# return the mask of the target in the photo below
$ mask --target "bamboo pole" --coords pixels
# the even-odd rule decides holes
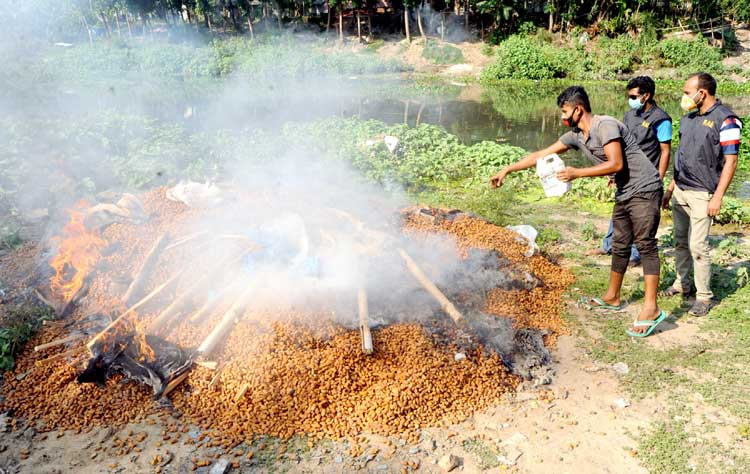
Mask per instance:
[[[201,231],[194,233],[184,237],[165,247],[163,251],[167,251],[185,244],[191,241],[208,233],[208,231]]]
[[[230,254],[222,259],[212,267],[200,278],[196,280],[183,292],[174,299],[155,319],[152,323],[149,329],[150,333],[155,333],[171,320],[176,313],[180,310],[185,303],[198,289],[209,281],[215,278],[217,273],[223,270],[226,266],[239,260],[252,251],[252,249],[247,249],[237,254]]]
[[[188,369],[171,381],[169,382],[167,386],[160,396],[165,397],[185,380],[189,376],[190,370],[188,367]]]
[[[50,348],[76,341],[80,339],[85,338],[85,335],[81,333],[76,333],[78,334],[73,334],[66,337],[62,338],[43,344],[35,346],[33,350],[37,352]]]
[[[369,317],[367,293],[365,288],[358,288],[358,295],[359,325],[362,341],[362,349],[364,353],[369,355],[374,352],[372,337],[369,325]]]
[[[249,388],[249,383],[243,383],[243,384],[234,399],[235,403],[237,403],[242,400],[246,393]]]
[[[253,285],[249,285],[235,301],[228,311],[224,315],[219,323],[203,341],[196,351],[197,355],[205,356],[209,355],[216,347],[231,329],[241,314],[253,289]]]
[[[442,292],[424,273],[412,258],[408,255],[404,249],[399,248],[398,252],[401,256],[409,270],[427,292],[431,294],[440,305],[441,307],[453,320],[457,325],[463,321],[463,316],[453,304]]]
[[[122,322],[126,316],[132,313],[137,309],[145,304],[179,278],[182,274],[184,270],[181,270],[176,273],[165,282],[160,285],[150,293],[134,305],[129,308],[114,320],[103,330],[92,338],[87,344],[87,348],[91,351],[94,345],[111,330]]]
[[[127,290],[121,299],[124,303],[128,304],[132,298],[136,296],[141,291],[150,270],[158,259],[159,252],[169,239],[169,234],[164,232],[157,240],[148,253],[145,259]]]
[[[78,346],[78,347],[71,349],[65,351],[35,362],[35,366],[41,366],[50,362],[54,361],[70,356],[74,355],[81,351],[85,346]]]

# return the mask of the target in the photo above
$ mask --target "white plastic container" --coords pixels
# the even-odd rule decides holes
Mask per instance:
[[[537,174],[540,179],[546,196],[549,197],[559,197],[566,193],[571,187],[571,183],[561,181],[556,177],[556,173],[561,170],[565,169],[565,165],[562,159],[556,154],[551,154],[537,160],[536,166]]]

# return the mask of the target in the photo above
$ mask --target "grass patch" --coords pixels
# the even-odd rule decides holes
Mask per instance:
[[[499,467],[501,464],[497,458],[501,454],[497,447],[485,441],[475,438],[471,438],[463,441],[463,448],[475,457],[479,468],[483,470],[491,469]]]
[[[53,313],[52,308],[27,305],[9,308],[3,322],[4,327],[0,328],[0,373],[12,370],[15,365],[15,357],[19,351],[40,326],[42,321],[46,319],[53,319]]]

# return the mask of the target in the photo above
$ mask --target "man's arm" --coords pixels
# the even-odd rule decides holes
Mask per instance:
[[[671,198],[675,187],[675,183],[674,178],[670,183],[662,199],[662,208],[666,210],[670,209]]]
[[[725,155],[725,162],[716,191],[713,195],[708,204],[708,215],[711,217],[715,217],[720,213],[723,197],[731,182],[735,173],[738,161],[738,155]]]
[[[720,213],[723,197],[733,178],[737,166],[742,124],[740,120],[735,117],[728,117],[722,124],[720,130],[720,144],[725,161],[716,190],[708,204],[708,216],[713,217]]]
[[[592,167],[582,168],[577,168],[569,167],[557,173],[558,180],[566,181],[571,181],[578,178],[587,177],[593,177],[613,175],[621,170],[624,166],[623,157],[623,148],[621,139],[609,141],[604,147],[604,152],[608,160]]]
[[[660,158],[658,171],[661,179],[663,180],[665,176],[669,166],[670,161],[671,145],[670,141],[665,143],[660,143],[660,148],[661,154]]]
[[[558,139],[555,143],[545,149],[534,152],[528,155],[516,162],[504,168],[490,179],[490,184],[494,189],[502,186],[504,179],[509,173],[529,168],[535,166],[538,159],[542,158],[550,154],[557,153],[562,153],[569,150],[569,147],[564,144]]]
[[[670,160],[670,156],[672,136],[672,123],[670,119],[665,119],[655,124],[656,132],[656,137],[660,144],[660,157],[658,169],[660,177],[663,180],[666,174]]]

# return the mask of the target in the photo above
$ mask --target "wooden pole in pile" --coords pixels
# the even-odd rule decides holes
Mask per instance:
[[[141,292],[151,268],[153,267],[158,259],[158,256],[162,248],[169,241],[169,234],[166,232],[160,236],[148,253],[137,273],[135,275],[125,294],[122,296],[122,301],[128,305],[131,299]]]
[[[41,366],[47,363],[74,355],[80,352],[85,346],[80,346],[75,348],[67,350],[49,357],[35,362],[35,366]]]
[[[230,264],[241,259],[253,249],[247,249],[238,254],[231,254],[225,257],[204,273],[202,277],[196,280],[183,292],[174,299],[155,319],[151,324],[149,331],[151,334],[155,334],[174,317],[174,316],[183,306],[190,297],[200,288],[216,277],[217,273],[222,271]]]
[[[44,344],[38,345],[34,347],[34,352],[38,352],[50,348],[76,341],[85,337],[85,335],[81,333],[77,333],[68,336],[64,338],[58,339]]]
[[[203,341],[196,351],[196,355],[203,356],[210,355],[215,348],[228,333],[236,322],[240,317],[242,312],[253,289],[253,285],[248,285],[225,314],[217,325]]]
[[[399,248],[398,252],[405,262],[408,269],[427,292],[431,294],[440,305],[441,307],[453,320],[457,325],[463,321],[463,316],[453,304],[429,278],[424,273],[404,249]]]
[[[226,312],[219,323],[203,341],[193,355],[193,359],[203,356],[208,356],[229,332],[240,316],[245,307],[246,302],[252,290],[252,286],[248,286],[233,304],[231,308]],[[160,396],[166,396],[187,378],[192,368],[193,364],[180,375],[170,382]],[[219,374],[218,370],[214,378],[218,379]]]
[[[362,340],[362,349],[364,353],[369,355],[374,352],[372,337],[369,325],[369,317],[367,293],[365,288],[359,288],[358,293],[359,326]]]
[[[87,348],[91,351],[94,345],[111,330],[120,324],[121,324],[124,318],[149,301],[179,278],[182,274],[183,270],[176,273],[165,282],[160,285],[150,293],[134,305],[129,308],[122,314],[113,321],[103,330],[92,338],[87,344]]]

